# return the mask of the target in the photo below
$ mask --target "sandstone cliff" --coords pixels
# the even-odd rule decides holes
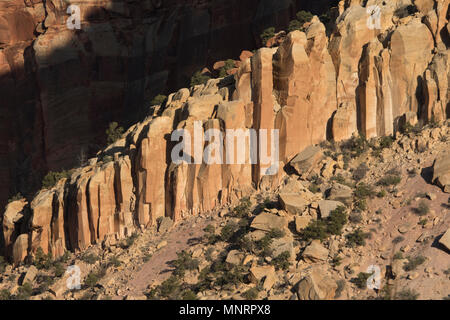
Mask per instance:
[[[232,77],[211,80],[205,85],[180,90],[170,96],[166,106],[129,128],[122,139],[101,152],[84,167],[77,169],[68,180],[62,179],[52,190],[42,190],[29,204],[22,201],[9,203],[3,218],[3,244],[17,262],[40,248],[57,256],[65,250],[80,250],[109,237],[123,237],[137,229],[152,226],[159,217],[168,216],[175,220],[209,210],[243,196],[255,188],[270,188],[277,185],[284,172],[271,176],[261,174],[264,167],[261,163],[236,165],[174,164],[169,157],[173,146],[169,136],[176,129],[194,131],[195,121],[202,121],[204,131],[214,127],[221,130],[240,128],[278,129],[280,133],[280,169],[306,147],[327,139],[346,140],[359,131],[369,138],[397,133],[403,121],[442,121],[449,117],[448,85],[449,75],[449,32],[448,15],[449,1],[369,1],[366,6],[377,4],[381,10],[381,29],[367,28],[368,12],[357,0],[339,3],[340,15],[331,36],[327,36],[325,26],[315,17],[305,32],[293,31],[278,48],[263,48],[250,58],[242,62],[238,72]],[[418,12],[409,12],[413,4]]]
[[[105,129],[111,121],[120,121],[122,125],[128,126],[142,118],[149,101],[157,94],[185,86],[194,72],[220,59],[239,56],[242,49],[254,49],[258,43],[261,30],[269,26],[285,27],[300,7],[312,10],[330,2],[326,0],[312,2],[303,0],[248,0],[244,1],[178,0],[163,1],[159,0],[134,1],[114,0],[25,0],[5,0],[0,2],[0,126],[1,130],[0,165],[0,205],[4,205],[9,197],[19,192],[25,195],[35,192],[47,171],[66,169],[78,165],[80,154],[94,154],[105,142]],[[72,4],[80,6],[81,30],[70,30],[65,26],[68,19],[67,8]]]

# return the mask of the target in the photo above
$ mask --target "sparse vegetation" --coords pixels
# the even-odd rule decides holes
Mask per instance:
[[[162,105],[161,106],[165,104],[167,100],[167,96],[160,94],[159,94],[153,98],[150,104],[152,105],[150,106],[160,105]]]
[[[420,255],[419,256],[413,257],[407,257],[408,261],[403,267],[404,270],[407,271],[412,271],[416,269],[417,269],[418,266],[422,264],[426,261],[426,258]]]
[[[49,189],[55,186],[59,180],[66,178],[69,179],[72,173],[73,172],[64,170],[60,172],[55,172],[51,171],[47,173],[47,175],[43,178],[42,183],[42,188],[47,189]]]
[[[311,221],[307,227],[303,230],[302,234],[302,238],[306,241],[317,239],[322,241],[326,239],[330,235],[338,235],[342,234],[342,229],[347,222],[347,216],[345,207],[340,206],[332,211],[329,216],[326,220],[315,220]]]
[[[367,287],[367,281],[370,277],[373,274],[369,273],[360,272],[357,276],[357,277],[352,279],[351,282],[355,284],[359,289],[366,289]]]
[[[417,300],[419,296],[419,293],[411,289],[403,289],[403,290],[397,293],[396,296],[396,300]]]
[[[351,247],[359,246],[363,246],[367,243],[366,242],[365,240],[370,236],[368,234],[363,232],[359,227],[358,229],[357,229],[353,232],[349,234],[346,236],[347,240],[347,245]]]
[[[15,201],[16,201],[20,200],[24,198],[20,192],[16,194],[8,199],[8,203]]]
[[[416,208],[413,208],[413,212],[420,216],[422,216],[427,215],[430,211],[430,209],[426,201],[425,200],[421,200]]]
[[[124,132],[124,128],[119,126],[120,125],[116,122],[111,122],[109,125],[109,126],[106,131],[107,138],[107,142],[108,144],[112,144],[114,143],[121,138]]]
[[[190,86],[193,87],[197,85],[202,85],[207,83],[211,78],[211,77],[206,74],[202,73],[201,71],[197,71],[192,77],[190,82]]]
[[[270,28],[266,28],[261,34],[260,37],[263,44],[264,46],[267,42],[267,41],[275,36],[275,28],[273,27],[268,27]]]
[[[225,65],[221,68],[219,70],[219,78],[223,78],[228,76],[228,71],[234,68],[235,68],[235,61],[231,59],[229,59],[225,61]]]

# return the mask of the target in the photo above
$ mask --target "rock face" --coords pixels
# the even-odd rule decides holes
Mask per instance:
[[[93,155],[105,142],[105,130],[111,121],[117,121],[126,127],[137,121],[147,112],[150,100],[158,94],[186,86],[194,72],[219,60],[239,57],[243,49],[253,49],[257,47],[262,30],[270,26],[285,28],[296,12],[302,8],[319,13],[319,8],[328,6],[332,1],[285,0],[276,2],[264,0],[237,1],[159,0],[66,0],[2,0],[0,4],[0,83],[1,107],[0,182],[0,205],[4,205],[8,197],[17,193],[32,194],[39,188],[42,177],[50,170],[59,170],[79,166],[84,154]],[[69,5],[77,5],[80,10],[80,30],[71,30],[66,26],[69,19],[67,11]]]
[[[324,270],[318,268],[314,268],[316,269],[311,270],[310,274],[301,280],[298,285],[297,289],[297,293],[299,300],[329,300],[333,299],[337,288],[337,284],[331,277],[324,274]]]
[[[40,248],[57,256],[68,250],[82,250],[91,244],[113,237],[120,238],[129,235],[136,230],[154,225],[160,217],[169,217],[175,222],[188,216],[210,211],[218,206],[232,202],[250,193],[253,188],[272,188],[278,186],[285,174],[283,169],[293,157],[312,145],[329,138],[337,140],[349,138],[357,129],[372,137],[393,133],[398,129],[398,120],[409,113],[416,114],[421,121],[428,121],[432,114],[437,121],[442,106],[446,106],[448,115],[448,39],[446,14],[449,3],[441,1],[425,14],[420,11],[413,16],[399,17],[398,8],[411,3],[404,1],[368,1],[382,7],[381,29],[373,30],[367,27],[367,10],[357,1],[347,1],[329,38],[323,24],[315,17],[304,32],[296,31],[289,33],[279,47],[261,49],[241,63],[235,75],[222,79],[212,79],[205,84],[183,89],[169,96],[167,104],[128,129],[121,139],[101,152],[51,189],[41,191],[28,203],[10,203],[2,217],[3,243],[9,257],[19,261]],[[92,97],[91,86],[82,82],[88,89],[62,81],[70,74],[92,69],[88,62],[87,70],[80,67],[71,50],[63,50],[51,58],[45,54],[46,40],[73,41],[77,50],[103,52],[102,57],[110,57],[96,60],[95,93],[112,90],[107,84],[114,82],[114,72],[108,77],[100,71],[106,65],[116,67],[125,75],[120,63],[105,52],[108,31],[95,42],[82,32],[78,34],[64,32],[50,24],[44,35],[34,42],[32,52],[37,61],[38,78],[42,81],[40,107],[46,116],[43,127],[42,116],[33,119],[46,135],[45,139],[28,129],[27,134],[39,141],[60,141],[65,134],[60,132],[58,126],[71,131],[55,114],[70,118],[87,116],[82,109],[92,102],[76,100],[80,97]],[[252,227],[265,231],[286,226],[285,218],[263,213],[253,221]],[[329,192],[328,199],[346,203],[352,196],[352,189],[335,183]],[[171,135],[181,129],[190,134],[192,145],[183,139],[183,161],[174,161],[172,154],[182,140]],[[238,161],[237,150],[268,138],[268,145],[263,145],[255,158],[248,152]],[[44,150],[53,150],[46,161],[58,163],[65,149],[46,142]],[[255,136],[238,140],[238,147],[227,142],[235,139],[236,130],[254,129]],[[276,153],[272,139],[276,139],[276,132],[279,138],[279,162],[265,161]],[[59,102],[67,99],[76,112],[58,108]],[[64,72],[51,73],[59,68],[49,66],[49,61],[60,61]],[[136,60],[128,61],[127,66],[139,66],[140,48],[136,50]],[[301,213],[302,203],[292,205],[295,214]],[[110,106],[101,99],[95,100],[98,107]],[[143,85],[138,78],[126,88]],[[24,148],[34,150],[35,144],[29,140]],[[110,101],[122,101],[113,95],[121,90],[114,90]],[[58,96],[58,92],[70,92],[71,97]],[[83,134],[75,131],[76,140],[83,140]],[[121,47],[107,46],[118,51],[112,56],[117,57]],[[285,202],[291,208],[292,193]],[[39,162],[31,159],[30,163],[39,167]],[[59,121],[48,122],[47,115]],[[206,157],[210,162],[202,161],[203,150]],[[295,197],[311,196],[304,192]],[[109,28],[100,24],[96,28]]]
[[[439,154],[434,163],[433,168],[433,182],[443,188],[445,192],[450,193],[450,152],[446,151]]]

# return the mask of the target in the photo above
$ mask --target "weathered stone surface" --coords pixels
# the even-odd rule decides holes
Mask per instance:
[[[286,218],[278,216],[275,215],[267,212],[263,212],[254,218],[250,226],[252,228],[265,231],[272,231],[270,230],[275,229],[284,230],[287,226],[287,222]]]
[[[229,250],[227,257],[225,261],[226,262],[230,264],[236,265],[240,265],[242,262],[244,258],[244,254],[240,252],[237,250],[231,250],[230,252]]]
[[[344,204],[342,202],[330,200],[321,200],[320,202],[319,200],[319,205],[320,217],[323,219],[325,219],[330,215],[331,211],[335,210],[336,208],[340,206],[344,206]]]
[[[312,217],[308,216],[295,216],[295,225],[296,231],[300,233],[310,222],[312,219]]]
[[[298,193],[281,193],[283,194],[279,194],[279,200],[284,210],[285,210],[289,213],[295,215],[300,215],[304,212],[308,205],[309,204],[307,200],[302,197],[302,194]]]
[[[323,156],[323,153],[320,147],[314,146],[308,146],[305,150],[301,152],[297,155],[290,161],[290,165],[294,168],[299,175],[307,174],[313,169],[314,165],[317,165]]]
[[[329,300],[333,299],[337,288],[336,282],[331,277],[326,274],[326,271],[319,268],[314,268],[309,275],[304,278],[298,283],[297,288],[297,294],[299,300]]]
[[[446,247],[449,251],[450,249],[450,230],[449,228],[439,240],[439,243]]]
[[[328,257],[328,249],[322,246],[319,240],[313,240],[310,245],[306,247],[303,253],[303,259],[306,261],[313,262],[326,261]]]
[[[159,223],[158,228],[158,232],[161,233],[165,233],[171,229],[173,225],[173,220],[169,217],[163,217]]]
[[[250,269],[250,273],[249,275],[250,281],[255,282],[253,283],[259,284],[264,278],[264,281],[263,286],[265,290],[270,290],[276,281],[276,275],[274,266],[268,265],[270,266],[255,266],[251,268]]]
[[[439,154],[435,161],[433,165],[433,182],[435,183],[444,189],[446,189],[450,188],[450,152],[448,151],[444,151],[440,154]]]
[[[32,285],[36,277],[38,272],[37,268],[33,265],[31,265],[28,269],[22,281],[22,284],[29,283]]]
[[[337,183],[336,182],[328,192],[328,199],[338,201],[347,204],[351,201],[353,195],[353,191],[350,187]]]

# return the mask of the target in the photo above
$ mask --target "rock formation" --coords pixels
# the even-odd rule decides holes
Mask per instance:
[[[130,127],[121,139],[101,152],[85,166],[75,170],[70,179],[64,179],[49,190],[43,190],[28,204],[23,201],[9,203],[3,218],[3,236],[6,248],[14,251],[14,262],[23,259],[23,238],[28,237],[28,255],[40,248],[57,256],[65,250],[80,250],[109,237],[124,237],[137,229],[153,226],[158,218],[165,216],[177,221],[189,215],[195,215],[245,196],[254,188],[274,188],[285,174],[283,168],[298,154],[308,147],[327,139],[342,140],[359,131],[370,138],[397,133],[400,119],[411,112],[424,122],[445,120],[448,116],[449,39],[447,15],[449,1],[417,1],[418,12],[403,17],[402,10],[413,2],[399,1],[368,1],[367,5],[379,5],[381,9],[380,29],[370,29],[366,23],[370,13],[357,1],[341,2],[342,12],[330,37],[324,25],[315,17],[305,32],[295,31],[288,34],[285,41],[278,48],[264,48],[242,63],[234,76],[209,80],[207,84],[181,90],[169,96],[167,104],[155,114]],[[211,150],[216,144],[225,145],[228,129],[255,129],[257,142],[263,138],[260,129],[279,129],[279,169],[276,174],[266,175],[269,169],[259,154],[257,163],[221,164],[192,161],[197,151]],[[177,142],[170,137],[175,129],[185,129],[195,141],[184,162],[174,163],[170,154]],[[209,129],[218,129],[222,135],[207,139]],[[300,295],[312,296],[310,280]],[[227,145],[224,154],[214,155],[224,160],[231,151]],[[248,146],[249,140],[239,142],[238,147]],[[23,210],[30,212],[18,218]]]

